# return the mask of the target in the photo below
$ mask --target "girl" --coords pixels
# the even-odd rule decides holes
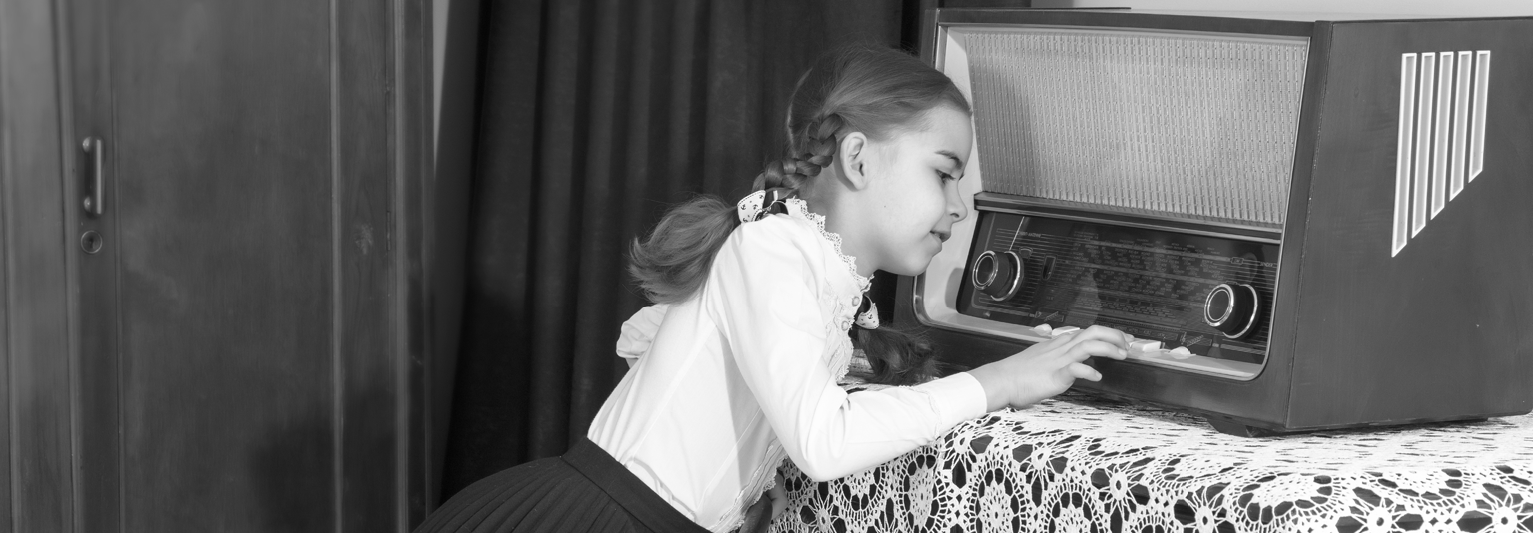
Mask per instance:
[[[875,270],[911,276],[922,272],[967,210],[957,191],[973,141],[968,102],[946,76],[902,52],[855,46],[820,59],[799,81],[788,110],[789,153],[756,178],[755,192],[733,206],[705,196],[670,210],[646,241],[633,244],[631,271],[654,303],[624,324],[617,351],[633,365],[595,418],[587,436],[564,456],[528,463],[488,477],[456,494],[417,531],[734,531],[742,525],[747,509],[776,484],[775,471],[785,457],[814,480],[829,480],[867,469],[931,442],[960,422],[1006,406],[1026,406],[1064,391],[1076,379],[1101,379],[1083,360],[1095,355],[1123,359],[1128,336],[1109,328],[1095,327],[1060,336],[997,362],[931,381],[931,351],[922,342],[877,324],[877,314],[864,296]],[[908,385],[847,394],[837,383],[853,358],[852,327],[880,382]]]

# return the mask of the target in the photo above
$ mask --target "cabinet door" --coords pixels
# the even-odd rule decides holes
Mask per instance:
[[[408,307],[411,283],[405,237],[408,198],[421,181],[420,103],[420,0],[208,2],[189,0],[80,0],[67,2],[76,139],[102,139],[102,168],[82,149],[72,191],[74,226],[84,245],[70,251],[77,259],[79,316],[77,521],[80,531],[382,531],[406,529],[423,513],[424,489],[419,359],[409,352],[421,339]],[[85,209],[85,196],[102,206],[99,216]]]

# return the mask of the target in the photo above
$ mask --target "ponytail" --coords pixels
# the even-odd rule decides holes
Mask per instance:
[[[686,300],[699,289],[706,278],[715,256],[739,221],[733,205],[727,204],[716,197],[703,195],[670,209],[645,241],[635,240],[631,246],[629,271],[651,302],[657,304],[675,304]]]
[[[686,300],[701,287],[711,267],[713,259],[730,234],[740,223],[735,207],[713,196],[701,195],[668,211],[645,241],[635,240],[630,249],[630,273],[652,303],[678,303]],[[836,148],[835,137],[814,141],[811,151],[799,157],[789,156],[769,164],[755,179],[753,190],[784,189],[791,195],[829,164]]]

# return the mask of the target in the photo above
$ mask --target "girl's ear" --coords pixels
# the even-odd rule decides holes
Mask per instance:
[[[839,166],[840,173],[848,181],[848,185],[854,190],[864,189],[869,183],[870,179],[866,167],[871,155],[868,139],[864,133],[854,131],[845,134],[839,143],[835,164]]]

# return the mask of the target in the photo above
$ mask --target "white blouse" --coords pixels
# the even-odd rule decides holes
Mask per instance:
[[[854,350],[847,332],[870,280],[856,274],[855,261],[840,252],[840,237],[824,230],[824,218],[808,211],[802,200],[790,199],[787,212],[742,225],[731,234],[716,257],[703,287],[686,303],[644,308],[623,324],[616,351],[633,364],[594,419],[587,435],[685,516],[716,533],[738,528],[745,509],[773,484],[776,469],[785,455],[814,480],[829,480],[866,470],[929,443],[958,423],[985,414],[986,398],[980,383],[964,372],[915,386],[885,388],[848,394],[836,384],[845,374]]]

